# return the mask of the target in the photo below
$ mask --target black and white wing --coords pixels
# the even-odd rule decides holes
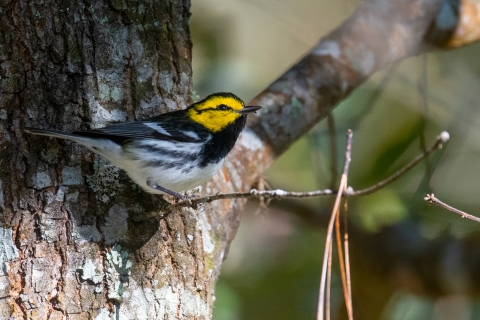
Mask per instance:
[[[77,131],[72,134],[93,138],[102,138],[109,139],[118,144],[122,144],[129,140],[136,139],[150,139],[177,142],[201,142],[208,138],[209,134],[201,125],[194,123],[182,116],[183,112],[177,116],[170,113],[163,117],[162,115],[142,121],[122,123],[111,125],[103,128],[81,131]]]

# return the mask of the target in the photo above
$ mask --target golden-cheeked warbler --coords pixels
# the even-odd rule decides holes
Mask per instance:
[[[145,120],[111,125],[103,128],[68,133],[55,130],[47,130],[28,128],[24,130],[28,133],[73,140],[107,159],[113,164],[126,171],[130,178],[147,192],[155,194],[169,194],[179,198],[183,198],[178,192],[194,188],[208,181],[220,168],[226,156],[233,147],[239,135],[245,126],[247,114],[260,110],[261,106],[245,106],[243,101],[231,93],[215,93],[185,109],[166,113]]]

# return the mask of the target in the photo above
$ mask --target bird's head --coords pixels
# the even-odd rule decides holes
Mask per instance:
[[[204,99],[190,106],[186,111],[188,116],[194,121],[202,125],[212,132],[217,132],[222,130],[229,125],[235,122],[239,117],[246,116],[246,114],[254,112],[260,109],[260,106],[245,106],[243,101],[232,93],[216,93],[210,95]]]

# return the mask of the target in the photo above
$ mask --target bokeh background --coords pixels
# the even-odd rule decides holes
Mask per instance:
[[[390,186],[372,195],[349,200],[349,223],[355,319],[410,319],[459,320],[480,319],[479,291],[480,287],[480,225],[422,201],[426,193],[433,193],[442,200],[470,213],[480,215],[480,117],[480,45],[476,44],[461,49],[434,53],[410,59],[377,74],[336,107],[332,116],[334,136],[330,135],[327,121],[323,121],[288,150],[268,171],[265,177],[271,188],[300,191],[330,188],[338,176],[343,160],[346,129],[351,128],[355,132],[349,183],[355,189],[364,188],[388,176],[434,142],[437,134],[446,129],[451,135],[451,141],[425,162]],[[342,23],[360,3],[355,1],[293,0],[192,0],[191,30],[193,41],[194,88],[196,95],[203,97],[213,92],[231,91],[248,101],[297,61],[324,35]],[[330,197],[317,199],[272,201],[267,210],[260,210],[257,202],[250,203],[242,218],[242,223],[225,262],[217,288],[214,320],[263,319],[315,319],[325,230],[333,201]],[[333,278],[332,304],[333,319],[346,319],[337,270]],[[338,152],[332,161],[332,138]]]

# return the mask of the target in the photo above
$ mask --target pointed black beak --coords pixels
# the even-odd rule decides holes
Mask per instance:
[[[237,112],[239,113],[242,114],[254,113],[258,110],[262,108],[261,106],[244,106],[245,107],[241,110]]]

